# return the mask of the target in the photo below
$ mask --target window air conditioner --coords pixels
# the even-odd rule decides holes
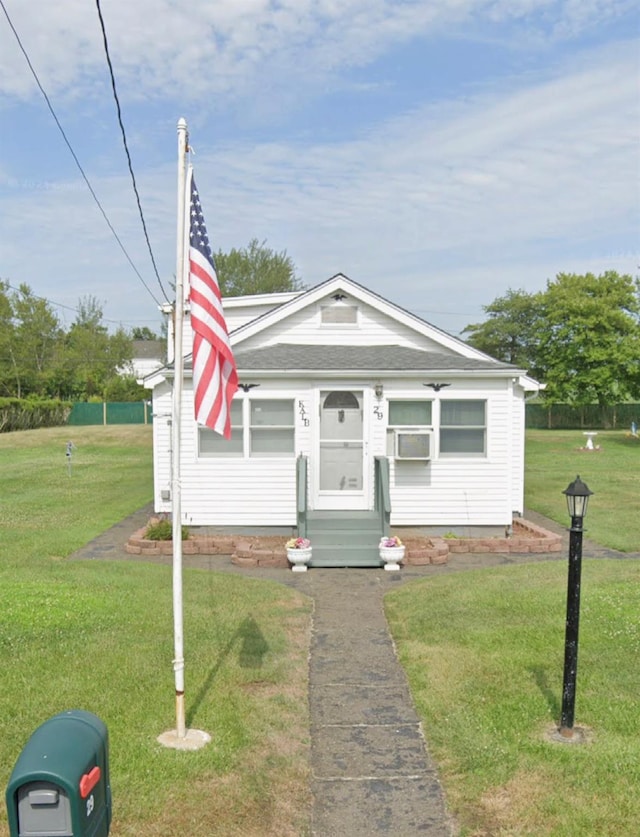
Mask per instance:
[[[429,460],[431,457],[431,432],[407,431],[396,431],[395,438],[395,458],[403,460]]]

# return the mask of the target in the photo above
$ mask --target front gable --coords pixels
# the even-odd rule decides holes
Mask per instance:
[[[230,336],[235,353],[281,344],[312,345],[401,346],[426,352],[496,363],[491,358],[351,280],[342,274],[338,274],[325,282],[301,294],[232,332]]]

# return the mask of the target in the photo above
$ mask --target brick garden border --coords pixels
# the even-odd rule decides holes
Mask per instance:
[[[447,564],[450,554],[471,553],[551,553],[560,552],[562,548],[562,537],[522,518],[517,518],[513,520],[512,533],[509,537],[466,538],[462,537],[428,537],[408,533],[402,537],[405,547],[405,565]],[[286,568],[290,566],[286,556],[284,536],[249,536],[240,535],[190,535],[182,544],[183,555],[231,555],[232,562],[237,566],[256,567]],[[134,532],[125,545],[126,553],[143,557],[172,555],[173,550],[172,541],[152,541],[144,538],[146,526]]]

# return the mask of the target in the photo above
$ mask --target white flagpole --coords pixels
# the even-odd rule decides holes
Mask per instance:
[[[181,422],[184,367],[183,334],[186,280],[188,271],[189,217],[187,210],[187,171],[186,156],[188,149],[188,134],[186,121],[182,118],[178,122],[178,182],[177,227],[176,292],[174,324],[174,374],[171,439],[171,476],[173,559],[174,671],[175,678],[176,728],[158,736],[158,741],[163,745],[177,749],[196,750],[210,742],[211,738],[208,733],[195,729],[186,729],[184,672],[182,560],[181,457]]]
[[[185,253],[187,244],[185,240],[186,222],[186,155],[188,144],[187,122],[182,117],[178,123],[178,183],[177,228],[176,291],[174,333],[174,376],[172,422],[172,507],[173,563],[174,666],[176,705],[176,734],[179,739],[184,739],[186,735],[184,681],[183,622],[181,508],[181,481],[180,460],[181,438],[181,408],[183,385],[183,346]]]

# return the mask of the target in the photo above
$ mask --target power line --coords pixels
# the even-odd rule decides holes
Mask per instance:
[[[106,58],[110,75],[112,89],[117,111],[117,116],[132,182],[141,221],[147,245],[154,270],[159,286],[167,302],[169,302],[167,295],[160,278],[150,241],[141,204],[140,198],[130,156],[116,85],[113,68],[109,52],[108,43],[105,27],[100,5],[100,0],[96,0],[96,5],[102,33]]]
[[[78,159],[76,154],[55,112],[47,94],[43,87],[8,13],[3,1],[0,0],[0,4],[13,33],[39,89],[43,96],[50,112],[91,194],[103,217],[121,249],[126,258],[141,282],[156,304],[160,307],[160,304],[146,283],[136,267],[111,223]]]
[[[29,287],[30,296],[34,299],[45,302],[49,305],[68,310],[76,314],[79,314],[79,308],[54,301],[36,294]],[[158,322],[155,320],[141,320],[134,322],[130,322],[122,320],[117,320],[101,317],[101,320],[106,323],[110,323],[120,325],[125,325],[138,326],[140,322]],[[0,280],[0,290],[2,290],[2,286],[17,293],[21,293],[21,289],[14,286],[7,280]]]

